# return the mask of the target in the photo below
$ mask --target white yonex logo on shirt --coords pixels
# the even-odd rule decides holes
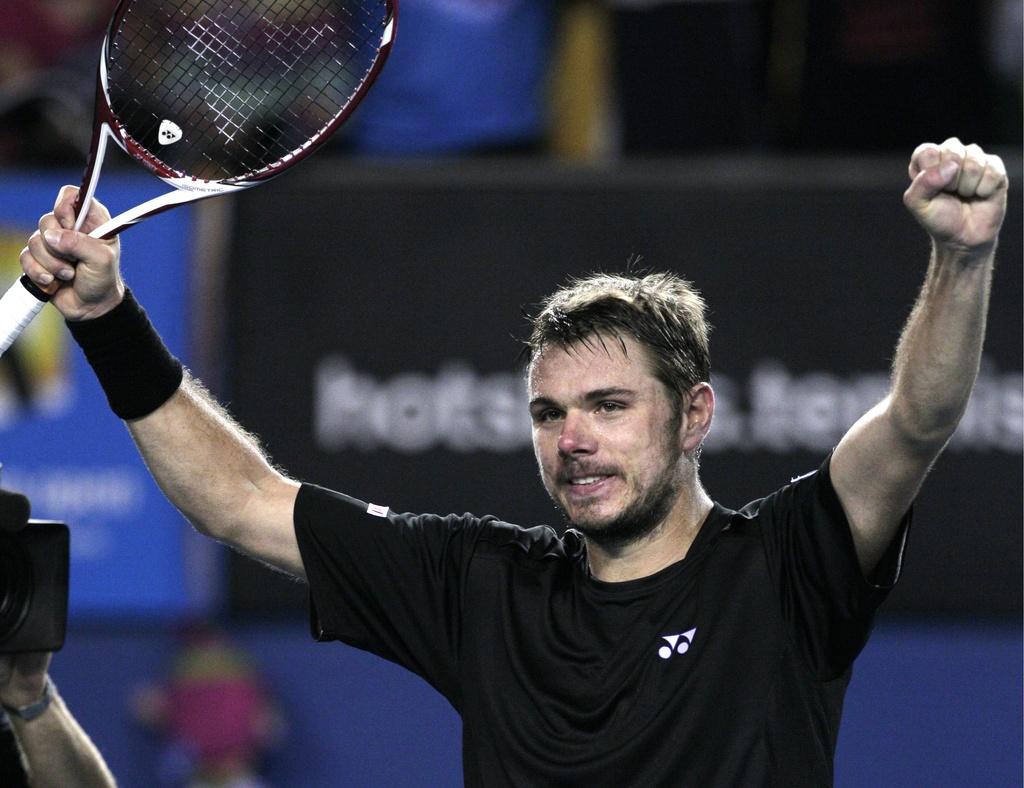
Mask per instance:
[[[669,659],[674,653],[683,654],[687,652],[693,640],[696,631],[696,627],[683,633],[674,635],[662,636],[662,640],[666,641],[668,645],[662,645],[658,650],[658,655],[663,659]]]
[[[372,503],[367,505],[367,513],[380,517],[387,517],[389,511],[389,507]]]

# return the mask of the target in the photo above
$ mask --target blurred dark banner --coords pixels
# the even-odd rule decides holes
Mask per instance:
[[[852,422],[884,394],[893,347],[927,269],[928,240],[902,206],[906,160],[722,160],[642,163],[603,171],[525,164],[514,166],[432,163],[405,170],[320,166],[238,198],[228,278],[227,379],[222,393],[243,425],[260,436],[275,462],[294,475],[397,510],[489,513],[526,525],[561,522],[541,487],[533,459],[518,355],[526,327],[522,314],[571,274],[623,270],[630,255],[643,255],[642,266],[679,271],[699,285],[711,306],[713,371],[719,406],[701,467],[704,483],[715,500],[736,508],[815,468]],[[905,613],[974,616],[1020,614],[1022,585],[1022,254],[1018,160],[1011,162],[1015,184],[994,286],[984,365],[969,413],[919,496],[903,576],[886,609]],[[305,611],[305,589],[235,555],[231,561],[231,610],[240,616]]]

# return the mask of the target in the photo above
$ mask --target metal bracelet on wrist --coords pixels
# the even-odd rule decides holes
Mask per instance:
[[[19,707],[13,707],[6,704],[1,704],[4,711],[25,721],[30,721],[36,718],[45,712],[52,702],[56,688],[49,676],[47,676],[45,682],[42,697],[37,701],[31,704]]]

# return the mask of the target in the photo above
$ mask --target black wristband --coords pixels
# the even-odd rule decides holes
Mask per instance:
[[[127,288],[122,302],[109,312],[95,319],[65,322],[73,337],[83,350],[87,360],[92,367],[114,413],[124,420],[138,419],[156,410],[173,395],[180,385],[183,377],[182,363],[169,352],[142,308]]]

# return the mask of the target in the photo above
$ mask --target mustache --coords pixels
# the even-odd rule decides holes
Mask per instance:
[[[556,476],[557,480],[561,483],[569,483],[572,478],[591,476],[612,476],[619,475],[619,469],[613,466],[601,465],[584,462],[575,461],[571,461],[562,465]]]

